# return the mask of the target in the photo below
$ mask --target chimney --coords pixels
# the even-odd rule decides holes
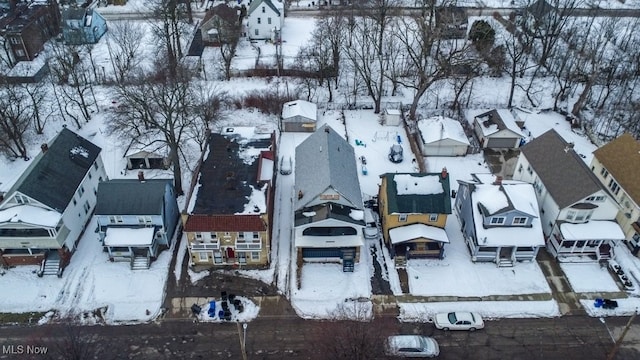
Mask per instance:
[[[443,179],[447,178],[448,174],[448,172],[446,168],[447,167],[443,167],[442,171],[441,172],[441,178]]]
[[[300,190],[299,189],[298,196],[298,200],[300,200],[303,196],[303,192]]]
[[[45,143],[44,142],[41,146],[41,149],[43,153],[46,153],[48,149],[48,145]]]
[[[144,172],[143,171],[139,171],[138,174],[138,179],[140,182],[144,182],[145,180],[144,176]]]
[[[502,185],[502,183],[503,177],[501,176],[496,176],[495,180],[493,184],[494,185]]]
[[[574,143],[572,142],[570,142],[566,144],[566,145],[564,150],[567,154],[569,150],[573,150],[574,148]]]

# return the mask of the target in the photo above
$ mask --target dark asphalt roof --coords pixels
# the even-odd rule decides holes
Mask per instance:
[[[520,148],[521,152],[526,158],[547,190],[560,208],[565,208],[602,189],[601,185],[595,176],[569,143],[564,140],[555,130],[551,129]]]
[[[136,179],[118,179],[101,182],[98,187],[96,211],[96,215],[158,215],[162,213],[165,190],[167,186],[173,186],[173,179],[153,179],[142,182]]]
[[[250,165],[239,155],[243,148],[250,148],[266,150],[270,150],[271,142],[269,138],[257,139],[242,139],[236,136],[224,136],[213,132],[209,139],[209,156],[204,160],[200,170],[200,177],[199,182],[200,186],[192,213],[197,214],[232,214],[243,212],[248,197],[252,191],[251,186],[260,186],[258,179],[258,170],[259,162],[256,158]]]
[[[16,190],[62,213],[70,202],[89,169],[99,155],[101,148],[64,127],[48,146],[48,150],[38,158],[36,158],[16,185]]]

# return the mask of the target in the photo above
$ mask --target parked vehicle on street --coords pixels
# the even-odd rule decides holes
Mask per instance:
[[[439,346],[435,339],[428,337],[416,335],[397,335],[393,336],[389,336],[385,345],[386,354],[390,356],[407,357],[435,357],[439,355]]]
[[[471,312],[451,312],[447,313],[443,313],[437,314],[433,319],[434,324],[437,329],[446,330],[462,330],[473,331],[484,328],[484,322],[482,318],[479,314]]]

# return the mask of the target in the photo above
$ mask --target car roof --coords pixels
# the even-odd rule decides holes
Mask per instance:
[[[464,320],[473,322],[474,320],[474,316],[477,320],[477,316],[476,316],[469,312],[455,312],[456,316],[456,319],[459,321]]]
[[[390,336],[389,341],[390,345],[395,348],[418,348],[416,349],[422,348],[422,343],[421,339],[424,337],[416,335],[397,335],[395,336]]]

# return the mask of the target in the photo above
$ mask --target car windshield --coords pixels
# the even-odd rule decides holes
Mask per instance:
[[[448,314],[448,318],[450,323],[453,324],[454,324],[458,321],[457,320],[455,313],[452,312]]]

